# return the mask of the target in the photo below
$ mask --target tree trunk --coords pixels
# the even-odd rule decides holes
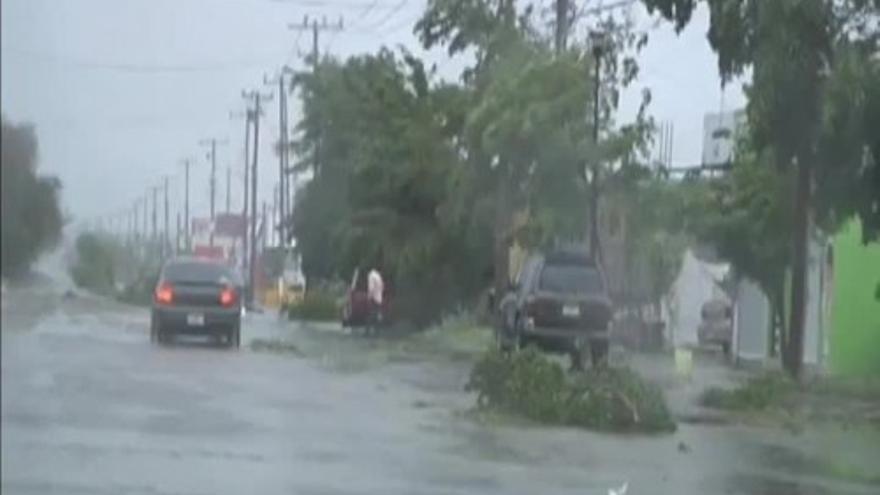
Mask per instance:
[[[510,281],[509,266],[509,251],[510,247],[509,236],[511,217],[509,194],[509,181],[503,176],[496,192],[496,204],[494,232],[494,284],[496,296],[499,301],[508,290]]]
[[[589,219],[590,223],[589,230],[589,243],[590,255],[595,262],[601,264],[603,263],[599,221],[599,198],[600,194],[598,180],[598,166],[593,175],[590,183],[589,208]]]
[[[769,337],[769,354],[771,358],[780,355],[785,367],[786,359],[784,350],[786,347],[785,339],[786,333],[786,328],[784,314],[784,285],[780,285],[773,290],[769,301],[771,313],[771,329]]]
[[[791,292],[791,308],[785,353],[787,357],[786,370],[796,379],[800,379],[802,366],[806,302],[806,289],[809,219],[809,209],[811,190],[809,163],[805,160],[798,159],[796,166],[797,179],[794,196],[794,220]]]

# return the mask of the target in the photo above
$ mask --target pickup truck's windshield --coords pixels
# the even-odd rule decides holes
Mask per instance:
[[[570,264],[560,265],[545,265],[541,272],[539,282],[539,289],[543,291],[563,293],[581,294],[601,292],[603,289],[603,285],[601,277],[598,271],[594,268]]]

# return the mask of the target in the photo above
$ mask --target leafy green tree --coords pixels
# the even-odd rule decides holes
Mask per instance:
[[[593,80],[584,77],[595,63],[592,52],[579,45],[554,56],[548,43],[533,26],[531,7],[517,13],[513,2],[482,0],[431,0],[415,29],[426,49],[442,44],[451,56],[469,50],[475,54],[476,64],[465,72],[464,81],[473,94],[473,110],[468,113],[463,144],[467,152],[467,168],[462,174],[485,195],[477,203],[493,210],[494,276],[496,290],[504,291],[509,277],[507,256],[513,238],[530,248],[583,239],[588,196],[594,197],[592,210],[598,209],[600,164],[609,169],[633,156],[646,141],[651,126],[642,111],[634,124],[614,129],[612,115],[617,106],[620,86],[630,83],[638,75],[634,58],[625,56],[624,47],[644,45],[644,39],[610,19],[601,26],[607,37],[602,56],[604,69],[598,123],[593,122]],[[592,127],[597,124],[603,129],[600,143],[592,142]],[[593,163],[593,187],[587,190],[586,166]],[[513,221],[522,211],[527,213],[525,223]],[[644,105],[650,100],[646,92]]]
[[[784,198],[791,197],[791,173],[784,173],[773,166],[772,159],[766,152],[762,154],[751,150],[746,143],[739,147],[738,156],[729,175],[712,180],[704,187],[694,188],[695,193],[689,199],[688,228],[698,239],[715,247],[720,257],[730,262],[736,274],[754,281],[766,295],[770,304],[774,327],[780,330],[783,350],[787,344],[786,319],[784,315],[786,275],[791,267],[790,246],[792,223],[792,212]]]
[[[457,204],[449,199],[460,158],[455,142],[463,124],[466,95],[457,87],[434,83],[422,63],[404,51],[402,58],[385,49],[377,54],[353,58],[343,64],[325,59],[314,74],[305,74],[299,79],[305,93],[305,114],[297,145],[305,149],[322,147],[320,167],[298,198],[292,227],[303,257],[303,267],[307,277],[320,278],[347,277],[355,267],[377,264],[390,279],[395,291],[396,306],[415,319],[424,320],[468,297],[479,287],[487,258],[480,247],[482,229],[475,226],[476,216],[464,223],[452,213]]]
[[[75,243],[75,250],[76,258],[74,263],[70,268],[71,276],[77,286],[91,290],[97,293],[108,295],[114,293],[116,280],[116,267],[118,263],[118,247],[112,238],[93,232],[85,232],[78,236]]]
[[[818,222],[832,232],[843,223],[856,215],[861,221],[864,242],[876,241],[880,235],[880,131],[880,56],[872,55],[864,43],[839,43],[834,54],[834,66],[826,84],[823,111],[823,125],[818,144],[819,164],[815,171],[815,191],[814,206]]]
[[[760,154],[767,153],[777,168],[792,176],[794,185],[791,191],[791,310],[783,362],[787,370],[796,377],[801,376],[806,296],[807,243],[811,214],[837,223],[849,214],[860,213],[872,233],[877,209],[877,173],[876,132],[862,126],[873,123],[871,117],[859,119],[853,110],[859,107],[859,97],[871,98],[872,91],[859,91],[849,94],[839,88],[868,88],[876,79],[871,75],[857,76],[840,55],[855,56],[856,64],[873,64],[878,50],[877,14],[880,3],[876,0],[704,0],[710,11],[709,43],[717,53],[719,70],[725,82],[751,68],[752,80],[747,90],[748,104],[747,109],[752,143]],[[651,12],[658,11],[680,29],[689,22],[698,0],[642,0]],[[853,146],[843,157],[849,165],[840,166],[837,157],[820,150],[824,135],[828,142]],[[853,116],[843,134],[827,125]],[[832,188],[813,194],[814,187],[821,190],[823,183],[816,178],[829,179]],[[855,188],[855,183],[867,178],[867,186]]]
[[[611,209],[616,212],[617,229],[623,230],[623,271],[619,297],[624,304],[640,308],[647,303],[653,305],[655,314],[659,315],[661,306],[681,268],[684,251],[689,239],[685,221],[694,187],[689,183],[670,182],[663,178],[655,176],[645,167],[629,165],[610,177],[606,185],[606,197]]]
[[[19,125],[8,122],[4,116],[2,120],[2,194],[2,223],[2,265],[0,269],[4,276],[15,276],[26,272],[40,254],[56,246],[60,238],[63,221],[58,200],[61,185],[59,180],[53,177],[37,175],[37,140],[33,127],[25,124]]]
[[[493,277],[500,291],[506,287],[509,247],[515,238],[530,247],[582,239],[585,222],[585,162],[602,154],[610,163],[628,158],[647,131],[647,126],[629,126],[608,134],[598,147],[590,137],[591,83],[585,76],[592,54],[577,48],[555,57],[544,40],[530,27],[529,11],[518,14],[512,2],[488,2],[473,0],[432,1],[416,28],[425,46],[446,45],[451,54],[474,49],[478,63],[466,72],[463,84],[439,83],[421,61],[404,50],[399,55],[387,50],[341,62],[327,58],[296,80],[302,90],[304,113],[294,145],[302,158],[300,169],[311,169],[313,179],[298,196],[292,227],[308,278],[347,277],[355,267],[378,263],[396,288],[398,305],[423,319],[469,299]],[[603,108],[616,107],[616,92],[604,93]],[[526,222],[513,221],[525,211]],[[631,64],[619,71],[634,74]]]

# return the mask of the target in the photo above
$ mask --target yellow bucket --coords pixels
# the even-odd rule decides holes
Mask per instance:
[[[685,378],[690,379],[692,375],[694,366],[693,361],[693,351],[688,348],[681,347],[675,349],[674,355],[676,374]]]

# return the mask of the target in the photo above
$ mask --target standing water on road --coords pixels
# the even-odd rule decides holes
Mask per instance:
[[[0,299],[0,490],[5,494],[294,494],[851,495],[880,492],[880,0],[656,0],[527,2],[495,0],[127,0],[4,0],[0,2],[2,141]]]

